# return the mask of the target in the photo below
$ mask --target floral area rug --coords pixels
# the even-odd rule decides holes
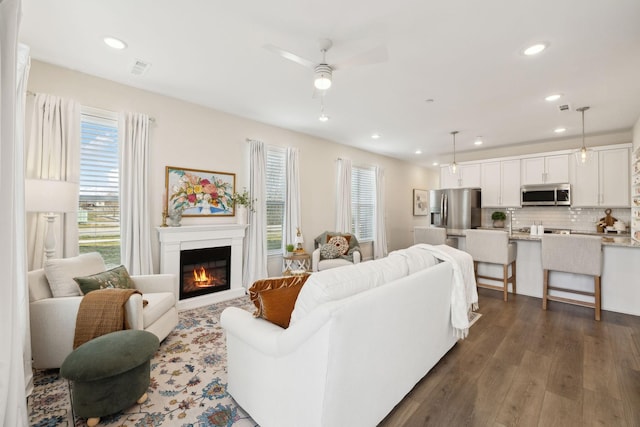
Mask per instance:
[[[185,427],[257,427],[256,423],[240,408],[226,391],[226,340],[224,332],[219,323],[220,314],[226,307],[234,306],[253,311],[253,306],[247,296],[216,304],[181,312],[179,325],[163,342],[151,362],[151,379],[147,400],[141,404],[136,404],[124,411],[101,419],[99,426],[126,427],[176,426]],[[31,426],[53,427],[62,426],[86,426],[85,419],[73,417],[70,400],[69,382],[58,376],[58,370],[34,371],[34,391],[28,401]]]

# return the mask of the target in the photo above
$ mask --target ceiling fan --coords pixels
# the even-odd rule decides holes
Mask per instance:
[[[317,90],[324,91],[329,89],[332,83],[332,76],[334,71],[346,68],[352,66],[373,64],[387,61],[387,49],[383,45],[357,55],[347,60],[340,63],[330,64],[326,61],[326,52],[333,46],[333,42],[329,39],[319,39],[318,42],[320,50],[322,54],[322,62],[317,63],[270,44],[263,45],[264,48],[289,60],[311,69],[314,70],[314,85]]]

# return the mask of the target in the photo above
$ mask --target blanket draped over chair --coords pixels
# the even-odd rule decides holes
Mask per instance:
[[[88,341],[99,336],[125,329],[129,329],[129,325],[126,318],[125,306],[130,296],[136,293],[143,294],[135,289],[128,289],[110,288],[93,291],[86,294],[81,301],[77,315],[73,348],[76,348]]]

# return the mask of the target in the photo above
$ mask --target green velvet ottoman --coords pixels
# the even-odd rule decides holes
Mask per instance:
[[[88,418],[87,425],[91,427],[99,423],[100,417],[118,412],[131,406],[136,402],[141,403],[147,399],[146,393],[150,382],[150,360],[159,347],[159,340],[154,334],[139,330],[124,330],[104,335],[87,342],[75,349],[64,361],[60,369],[60,375],[72,381],[72,404],[76,417]]]

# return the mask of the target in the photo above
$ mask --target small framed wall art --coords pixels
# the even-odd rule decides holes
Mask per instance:
[[[167,212],[181,211],[183,217],[188,216],[234,216],[235,212],[232,197],[235,191],[235,174],[232,173],[166,166],[166,173],[165,184],[166,190]]]
[[[413,189],[413,216],[423,216],[428,215],[428,191],[419,189]]]

